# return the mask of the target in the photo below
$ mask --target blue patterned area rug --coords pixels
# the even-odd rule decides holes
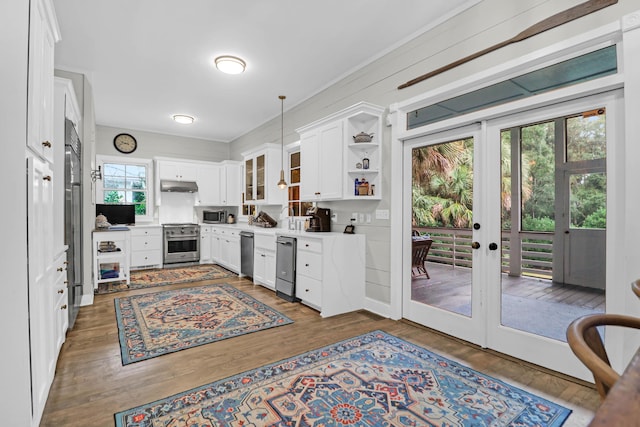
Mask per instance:
[[[197,346],[294,322],[275,310],[227,284],[220,284],[158,292],[115,299],[115,305],[122,359],[122,365]]]
[[[561,426],[572,411],[566,408],[437,355],[415,345],[380,331],[370,333],[228,378],[145,405],[115,414],[117,427],[175,426],[365,426],[369,427],[410,426]]]

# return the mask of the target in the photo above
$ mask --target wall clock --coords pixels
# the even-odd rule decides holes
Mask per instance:
[[[137,147],[137,142],[135,138],[131,135],[126,133],[122,133],[115,136],[113,142],[114,140],[114,147],[120,152],[124,154],[129,154],[135,151]]]

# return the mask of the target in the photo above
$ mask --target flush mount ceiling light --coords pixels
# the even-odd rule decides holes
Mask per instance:
[[[194,122],[194,118],[191,116],[179,114],[177,114],[172,116],[173,120],[181,124],[191,124]]]
[[[217,68],[221,71],[228,74],[238,74],[244,72],[246,67],[246,63],[241,59],[237,57],[231,56],[220,56],[215,59],[215,63]]]

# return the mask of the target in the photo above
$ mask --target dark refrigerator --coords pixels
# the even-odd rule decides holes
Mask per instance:
[[[79,309],[82,296],[82,192],[81,175],[82,171],[81,164],[81,143],[73,123],[68,118],[65,122],[65,206],[64,210],[65,224],[65,243],[68,247],[67,254],[67,277],[69,316],[69,330],[73,327]]]

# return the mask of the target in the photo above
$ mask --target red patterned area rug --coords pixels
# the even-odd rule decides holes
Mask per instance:
[[[381,331],[366,334],[147,404],[115,414],[116,427],[187,426],[360,426],[366,427],[443,426],[513,426],[560,427],[572,411],[564,407],[435,354],[427,350]]]
[[[150,293],[115,299],[115,305],[121,351],[123,365],[201,345],[294,322],[277,311],[246,294],[227,284],[221,284]]]
[[[124,282],[101,283],[95,293],[102,294],[138,289],[190,282],[219,279],[236,276],[236,274],[216,264],[204,264],[191,266],[166,268],[160,269],[138,270],[132,271],[129,285]]]

